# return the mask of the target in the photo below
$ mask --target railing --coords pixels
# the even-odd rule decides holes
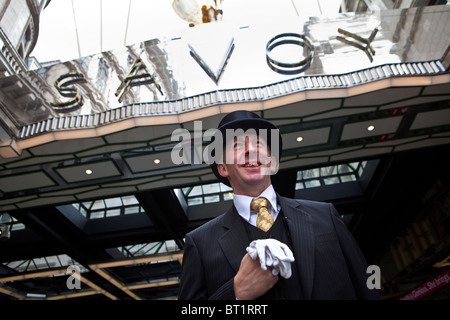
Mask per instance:
[[[5,66],[12,75],[17,74],[23,71],[28,71],[28,69],[23,60],[23,59],[17,52],[5,33],[1,27],[0,29],[0,38],[1,42],[0,54],[6,64]]]
[[[55,117],[22,127],[17,138],[26,139],[38,135],[51,132],[67,130],[94,128],[131,118],[164,115],[178,114],[216,105],[248,102],[263,101],[291,94],[308,90],[335,89],[344,89],[385,79],[418,76],[430,76],[445,73],[446,69],[440,60],[410,63],[400,63],[383,65],[341,75],[327,75],[303,76],[269,85],[260,87],[215,91],[175,100],[167,101],[158,101],[133,104],[95,114]]]

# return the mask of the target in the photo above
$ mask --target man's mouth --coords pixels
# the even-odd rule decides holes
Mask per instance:
[[[247,163],[243,166],[247,168],[248,167],[258,167],[261,165],[258,163]]]

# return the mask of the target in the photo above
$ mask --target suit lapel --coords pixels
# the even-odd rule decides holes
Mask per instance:
[[[246,252],[246,249],[249,244],[247,234],[239,215],[236,211],[235,207],[233,205],[225,214],[223,224],[223,226],[226,230],[224,234],[219,238],[219,242],[223,252],[232,267],[236,273],[239,269],[241,261]]]
[[[304,299],[310,299],[312,292],[314,277],[314,235],[311,218],[310,214],[302,210],[301,205],[299,202],[293,199],[285,198],[278,195],[278,200],[287,222],[293,244],[294,257],[298,266]]]

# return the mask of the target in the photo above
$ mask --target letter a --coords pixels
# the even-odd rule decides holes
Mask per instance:
[[[69,273],[70,275],[68,279],[66,280],[66,284],[67,288],[71,290],[74,289],[81,289],[80,274],[81,272],[79,267],[75,265],[72,265],[68,266],[66,273]]]
[[[366,273],[371,274],[368,278],[366,282],[367,288],[371,290],[376,288],[377,289],[381,289],[381,282],[380,277],[381,279],[381,274],[380,267],[377,265],[369,265],[367,269]]]
[[[139,57],[134,63],[131,68],[128,74],[125,78],[121,83],[118,89],[116,90],[115,95],[119,97],[119,102],[122,102],[129,91],[133,86],[138,86],[146,84],[155,84],[156,88],[157,88],[161,95],[163,95],[160,84],[156,80],[155,75],[150,73],[147,68],[143,61]]]
[[[174,165],[186,164],[191,164],[191,150],[192,152],[191,143],[191,136],[188,130],[183,128],[178,128],[173,131],[171,137],[171,141],[179,141],[181,137],[181,142],[177,143],[172,149],[171,154],[171,159]]]

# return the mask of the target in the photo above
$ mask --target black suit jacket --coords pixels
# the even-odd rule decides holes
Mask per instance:
[[[371,290],[367,288],[366,281],[370,274],[367,274],[367,264],[356,242],[338,214],[333,205],[327,203],[285,198],[278,195],[278,201],[283,212],[289,229],[293,245],[293,252],[299,275],[304,299],[379,299],[379,295],[376,289]],[[179,299],[235,299],[233,284],[233,279],[239,268],[241,260],[246,253],[246,248],[249,244],[245,227],[233,205],[228,211],[186,235],[186,244],[184,253],[180,285]]]

